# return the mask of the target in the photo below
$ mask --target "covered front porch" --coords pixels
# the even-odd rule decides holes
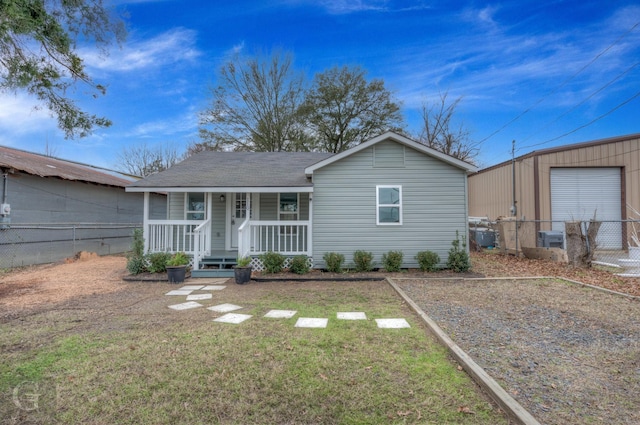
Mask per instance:
[[[144,236],[146,252],[185,252],[192,257],[193,275],[213,275],[203,271],[230,269],[234,266],[236,258],[249,256],[253,258],[253,267],[259,270],[261,266],[259,255],[269,251],[281,253],[287,258],[302,254],[312,258],[312,187],[297,188],[261,188],[208,191],[171,191],[167,193],[166,218],[158,218],[150,202],[149,192],[145,192],[144,211]]]

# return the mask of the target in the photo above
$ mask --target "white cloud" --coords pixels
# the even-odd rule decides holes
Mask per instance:
[[[148,40],[139,40],[128,42],[121,49],[113,49],[109,56],[104,57],[94,50],[82,49],[81,55],[89,67],[107,71],[115,71],[124,72],[136,70],[155,68],[164,65],[194,60],[203,54],[195,47],[196,41],[196,32],[192,30],[177,28],[159,35]]]
[[[125,137],[142,138],[155,138],[155,139],[167,137],[178,134],[194,131],[198,126],[198,120],[196,112],[191,109],[177,117],[166,119],[150,121],[137,125],[125,135]]]
[[[55,119],[51,117],[49,111],[43,108],[37,108],[38,104],[32,99],[23,94],[12,95],[12,94],[5,93],[0,95],[0,131],[9,143],[8,144],[14,145],[10,142],[12,136],[20,136],[56,129],[56,123]]]

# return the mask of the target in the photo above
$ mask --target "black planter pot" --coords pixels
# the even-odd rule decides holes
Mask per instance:
[[[176,284],[184,282],[186,273],[186,266],[166,266],[167,271],[168,279],[170,283],[174,283]]]
[[[249,282],[251,278],[252,267],[236,267],[234,270],[235,283],[240,284],[245,284]]]

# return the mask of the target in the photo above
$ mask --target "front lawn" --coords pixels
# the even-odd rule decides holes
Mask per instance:
[[[175,287],[165,284],[133,284],[129,292],[103,294],[9,317],[0,322],[0,390],[3,394],[0,417],[19,422],[81,424],[206,423],[269,424],[292,423],[324,424],[453,423],[494,424],[507,423],[506,418],[449,358],[446,351],[431,338],[415,316],[385,282],[331,283],[266,283],[241,286],[232,284],[215,296],[221,301],[243,305],[241,312],[255,317],[238,325],[211,322],[216,314],[203,308],[174,312],[166,307],[176,300],[162,294]],[[39,409],[31,411],[17,409],[13,395],[35,383],[42,394]],[[298,317],[329,317],[327,329],[303,329],[293,327]],[[373,318],[406,318],[412,326],[408,329],[378,329]],[[268,319],[261,316],[273,308],[299,311],[293,319]],[[367,313],[367,321],[336,320],[336,312],[361,311]]]

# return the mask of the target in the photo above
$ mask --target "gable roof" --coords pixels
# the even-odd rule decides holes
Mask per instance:
[[[292,187],[309,189],[313,186],[304,173],[305,168],[331,156],[331,153],[303,152],[228,152],[206,151],[192,156],[162,172],[147,177],[128,186],[127,191],[144,191],[149,189],[165,191],[207,191],[211,190],[230,191],[239,188],[250,188],[257,192],[279,191],[280,189]]]
[[[444,162],[464,170],[468,173],[472,173],[477,171],[477,167],[446,154],[442,153],[410,139],[406,137],[393,132],[387,132],[370,140],[326,159],[310,166],[305,169],[306,175],[312,175],[314,171],[368,148],[383,141],[391,140],[416,150],[424,154],[441,160]]]
[[[124,187],[137,179],[137,177],[115,171],[93,166],[76,162],[64,160],[44,155],[7,147],[0,146],[0,168],[17,170],[25,173],[42,177],[52,177],[67,180],[85,182],[118,187]]]

